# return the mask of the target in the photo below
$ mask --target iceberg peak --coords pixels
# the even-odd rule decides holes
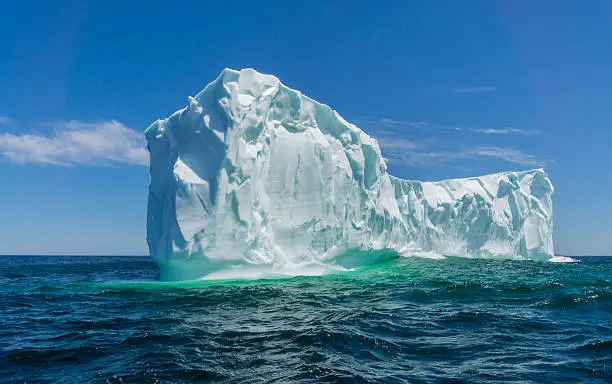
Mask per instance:
[[[431,182],[403,180],[389,175],[377,142],[330,108],[282,84],[278,78],[249,69],[240,70],[224,69],[216,79],[188,101],[187,107],[148,127],[146,133],[151,159],[147,230],[147,239],[151,255],[160,267],[163,279],[185,279],[219,275],[222,270],[241,270],[300,271],[354,266],[350,255],[362,252],[388,251],[406,255],[424,253],[470,257],[498,257],[520,259],[548,259],[554,255],[552,241],[552,185],[543,169],[519,172],[507,172],[479,177]]]

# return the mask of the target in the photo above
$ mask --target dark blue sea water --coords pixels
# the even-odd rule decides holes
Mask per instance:
[[[435,260],[405,258],[389,261],[361,271],[321,277],[299,277],[283,280],[159,283],[157,267],[146,257],[0,257],[0,383],[178,383],[203,382],[254,383],[312,383],[316,382],[353,383],[479,383],[492,382],[577,383],[612,383],[612,258],[581,258],[579,263],[565,264],[457,259]]]

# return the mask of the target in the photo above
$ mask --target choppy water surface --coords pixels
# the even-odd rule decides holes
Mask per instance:
[[[478,383],[483,382],[569,382],[609,383],[612,379],[612,258],[584,258],[578,263],[565,264],[457,259],[436,260],[399,258],[361,271],[320,277],[299,277],[283,280],[159,283],[157,267],[147,258],[127,257],[0,257],[0,381],[4,383],[156,383],[215,382],[255,383],[268,382],[308,383],[317,382],[416,382]]]

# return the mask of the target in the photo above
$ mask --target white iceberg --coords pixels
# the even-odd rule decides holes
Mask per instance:
[[[553,256],[551,183],[543,169],[501,173],[479,177],[432,182],[402,180],[389,175],[377,142],[329,107],[285,86],[275,77],[247,69],[236,71],[227,69],[200,93],[189,99],[189,105],[166,119],[156,121],[146,130],[150,159],[151,180],[148,205],[147,239],[151,255],[158,264],[164,280],[189,279],[229,275],[260,275],[260,271],[297,274],[355,265],[381,254],[447,255],[467,257],[547,260]]]

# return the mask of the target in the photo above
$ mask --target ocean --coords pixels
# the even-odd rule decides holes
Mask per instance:
[[[364,269],[322,276],[248,281],[218,281],[158,282],[159,271],[148,257],[112,257],[2,256],[0,272],[0,383],[320,383],[612,383],[612,257],[584,257],[576,263],[549,263],[451,258],[440,260],[409,258],[392,259]]]

